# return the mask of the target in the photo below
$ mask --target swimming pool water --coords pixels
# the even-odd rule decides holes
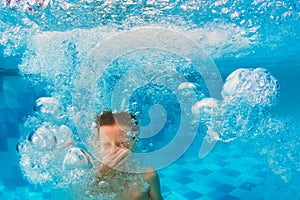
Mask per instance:
[[[272,174],[264,161],[248,152],[246,147],[244,147],[239,144],[219,144],[209,156],[204,159],[200,160],[197,156],[201,139],[197,138],[192,146],[185,156],[178,160],[173,164],[159,171],[161,182],[161,186],[165,196],[169,198],[186,199],[252,199],[263,198],[263,196],[269,196],[273,192],[275,198],[281,199],[286,197],[277,196],[285,193],[274,193],[274,186],[286,188],[294,184],[282,183],[280,179]],[[31,113],[31,106],[40,93],[32,93],[33,89],[28,88],[29,82],[18,77],[8,76],[1,76],[1,97],[5,100],[1,120],[1,132],[6,134],[1,135],[1,199],[52,199],[56,198],[52,190],[46,187],[40,187],[28,184],[23,178],[18,165],[18,158],[15,149],[16,144],[18,143],[23,117]]]
[[[300,156],[297,152],[300,120],[299,91],[300,60],[298,54],[300,48],[299,25],[299,1],[234,1],[126,1],[122,2],[100,1],[50,1],[41,7],[30,1],[11,1],[10,5],[6,2],[1,2],[0,33],[1,55],[0,94],[1,99],[0,128],[0,199],[59,199],[66,194],[61,191],[54,191],[48,186],[36,186],[25,180],[20,168],[16,146],[24,137],[24,122],[28,116],[34,114],[33,107],[37,98],[44,96],[58,96],[66,106],[74,95],[74,79],[83,84],[80,79],[81,65],[86,64],[85,60],[89,52],[99,43],[108,41],[126,30],[148,27],[161,27],[172,30],[196,41],[214,61],[223,79],[238,68],[253,68],[262,67],[268,70],[278,79],[280,86],[280,97],[278,103],[266,111],[277,119],[269,122],[273,128],[282,122],[284,128],[291,131],[275,132],[283,135],[278,142],[271,144],[275,141],[267,137],[252,141],[248,137],[228,143],[218,142],[211,152],[204,158],[200,159],[198,155],[205,133],[205,129],[202,124],[192,144],[183,156],[170,165],[158,170],[165,199],[299,199],[299,178]],[[169,81],[173,84],[172,74],[175,69],[189,81],[193,83],[196,90],[196,97],[198,101],[209,96],[202,78],[190,64],[172,52],[140,50],[116,58],[105,71],[103,77],[97,83],[100,88],[107,86],[106,91],[101,90],[97,91],[102,101],[95,102],[95,107],[111,106],[110,93],[119,80],[127,80],[129,90],[154,75],[156,83]],[[131,110],[137,109],[146,118],[141,118],[143,124],[149,123],[148,110],[154,103],[160,103],[166,108],[170,121],[162,131],[154,137],[144,141],[143,145],[151,143],[158,149],[164,146],[175,136],[171,133],[180,126],[176,117],[179,112],[174,92],[154,84],[143,87],[134,93]],[[122,78],[128,69],[131,77]],[[141,69],[133,68],[139,65],[148,66]],[[288,153],[290,149],[295,149],[291,157]],[[161,97],[156,93],[164,93],[167,97]],[[108,44],[104,49],[114,48]],[[149,146],[143,150],[152,151]]]
[[[190,149],[190,155],[184,157],[165,169],[159,171],[163,191],[166,196],[170,196],[169,192],[180,199],[212,199],[223,198],[230,199],[255,197],[261,193],[258,188],[264,179],[265,172],[262,164],[254,158],[243,156],[241,151],[234,145],[221,144],[214,152],[211,156],[203,160],[201,160],[194,156],[199,144],[195,141],[196,144]],[[18,166],[18,161],[15,147],[18,142],[19,134],[19,129],[13,127],[21,126],[22,117],[31,112],[30,106],[38,95],[27,88],[28,82],[17,77],[2,76],[2,94],[3,99],[8,99],[5,103],[5,114],[2,125],[2,131],[8,134],[1,139],[1,199],[51,199],[55,197],[47,187],[42,188],[31,185],[24,181]],[[13,103],[13,99],[19,101]]]

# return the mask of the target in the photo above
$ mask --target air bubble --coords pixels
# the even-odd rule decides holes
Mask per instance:
[[[34,148],[35,148],[42,151],[46,151],[51,150],[56,146],[57,142],[57,140],[54,127],[51,125],[47,123],[46,123],[41,126],[35,131],[30,135],[29,139]]]
[[[220,107],[221,103],[219,100],[212,98],[206,98],[198,102],[192,107],[192,111],[195,116],[200,116],[200,120],[208,122],[212,117],[222,113],[221,111],[220,113]]]
[[[58,146],[63,147],[69,145],[73,143],[75,143],[73,139],[73,133],[71,129],[67,126],[65,125],[61,125],[58,130],[56,134],[56,135]]]
[[[71,170],[74,169],[88,169],[92,167],[92,161],[90,155],[86,152],[81,149],[76,147],[73,147],[69,149],[63,161],[63,166],[62,164],[63,169]]]
[[[239,69],[230,74],[227,79],[223,87],[222,94],[225,102],[236,102],[245,103],[251,106],[256,106],[268,107],[272,106],[276,104],[279,96],[279,84],[276,78],[269,72],[265,69],[261,68],[254,69]]]
[[[61,103],[56,99],[52,97],[40,97],[40,98],[36,100],[36,103],[35,108],[36,112],[39,116],[41,118],[48,121],[56,121],[61,118],[63,117],[62,113],[64,110],[64,109]]]
[[[279,85],[277,79],[266,70],[262,68],[248,69],[241,68],[234,71],[228,76],[222,90],[223,102],[212,98],[206,98],[195,104],[192,109],[194,115],[199,116],[201,121],[204,121],[207,128],[207,139],[228,142],[241,138],[247,139],[255,137],[260,131],[264,117],[266,117],[266,108],[276,104],[276,102],[279,96]]]

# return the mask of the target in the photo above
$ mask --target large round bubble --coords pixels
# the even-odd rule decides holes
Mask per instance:
[[[76,169],[88,169],[92,167],[92,162],[91,158],[88,153],[81,149],[77,147],[73,147],[69,149],[63,161],[63,169],[69,169],[67,170]]]
[[[222,95],[225,100],[232,97],[242,95],[241,90],[247,88],[239,88],[243,85],[242,84],[244,78],[249,76],[250,72],[248,69],[240,68],[231,73],[226,79],[226,81],[223,86]]]
[[[53,149],[57,143],[57,139],[55,133],[55,127],[48,123],[45,123],[41,126],[34,132],[29,136],[29,139],[32,145],[37,149],[43,151],[45,151]]]
[[[276,78],[272,75],[266,69],[260,68],[254,69],[239,69],[230,74],[227,79],[223,87],[222,94],[224,101],[243,102],[252,106],[258,105],[261,106],[270,106],[275,105],[279,96],[279,84]]]
[[[200,117],[200,120],[207,122],[213,118],[215,116],[221,114],[221,106],[220,108],[221,103],[219,100],[212,98],[206,98],[202,100],[193,105],[192,110],[193,114]]]

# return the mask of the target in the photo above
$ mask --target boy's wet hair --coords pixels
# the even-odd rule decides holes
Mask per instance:
[[[130,113],[126,111],[116,112],[116,113],[109,110],[106,110],[101,113],[101,114],[96,116],[96,118],[95,122],[97,125],[97,127],[100,127],[106,125],[115,125],[116,123],[120,125],[131,127],[134,127],[138,125],[138,122],[135,115]]]
[[[127,139],[125,143],[123,143],[123,146],[128,148],[130,149],[134,149],[134,144],[140,133],[140,129],[138,125],[138,120],[137,122],[136,116],[126,111],[117,112],[113,112],[109,110],[104,110],[101,114],[96,116],[96,118],[95,122],[98,128],[99,128],[106,125],[112,126],[116,124],[123,126],[129,127],[131,131],[127,132],[126,131]]]

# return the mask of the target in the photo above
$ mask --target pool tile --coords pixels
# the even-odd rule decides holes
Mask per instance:
[[[225,184],[223,183],[225,182],[222,182],[218,180],[214,180],[208,183],[208,185],[212,187],[217,188]]]
[[[203,184],[199,183],[200,184],[194,183],[190,183],[192,184],[188,184],[187,187],[191,188],[193,190],[203,194],[207,194],[215,190],[215,189],[211,187],[206,185],[207,184]]]
[[[8,129],[5,122],[0,122],[0,138],[6,138],[8,135],[9,134]]]
[[[7,122],[3,125],[5,125],[5,128],[8,135],[9,133],[9,137],[18,138],[20,137],[19,130],[18,126],[15,125],[15,123]]]
[[[43,194],[39,192],[40,193],[34,192],[33,194],[32,192],[28,194],[29,198],[30,199],[39,200],[43,200]]]
[[[258,185],[250,182],[246,182],[244,183],[241,185],[240,184],[240,188],[245,190],[250,191],[256,187]]]
[[[4,114],[5,116],[4,109],[5,108],[0,107],[0,123],[4,123],[5,119]],[[5,132],[0,132],[0,133],[4,133]],[[0,94],[0,98],[1,100],[1,96]],[[2,106],[1,103],[0,106]]]
[[[25,193],[29,191],[28,187],[16,187],[16,192]]]
[[[266,177],[266,172],[264,170],[260,170],[254,175],[257,177],[263,177],[261,178]],[[261,166],[259,169],[260,169],[263,167]]]
[[[15,193],[17,186],[17,185],[19,182],[20,178],[15,177],[12,175],[13,176],[9,176],[13,178],[10,178],[2,177],[2,181],[4,185],[4,190],[7,191],[14,191]]]
[[[185,166],[183,169],[179,171],[180,175],[183,176],[187,176],[194,173],[195,171],[187,169],[185,169]]]
[[[214,199],[207,196],[203,196],[199,199],[202,200],[214,200]]]
[[[0,152],[4,152],[8,151],[8,147],[6,138],[5,137],[1,137],[0,135]],[[1,131],[0,134],[2,134]]]
[[[224,184],[222,185],[218,187],[217,186],[217,190],[221,191],[225,193],[228,193],[235,189],[236,187],[233,186],[229,184]]]
[[[8,150],[10,153],[12,162],[15,162],[11,164],[14,165],[15,165],[19,162],[16,162],[20,159],[18,159],[18,155],[19,155],[16,150],[16,147],[19,142],[19,138],[7,138]]]
[[[211,192],[207,194],[205,195],[214,199],[219,199],[226,195],[225,193],[224,193],[216,190]]]
[[[239,187],[241,185],[242,181],[240,179],[228,176],[223,174],[219,172],[216,172],[212,174],[212,177],[215,179],[220,180],[224,183],[230,184],[231,185],[235,187]]]
[[[161,184],[161,191],[162,193],[169,192],[169,188],[166,186],[164,185],[166,184]]]
[[[214,163],[214,161],[210,161],[206,162],[204,165],[203,163],[203,167],[204,167],[211,170],[216,171],[221,170],[223,167]]]
[[[208,169],[204,169],[197,172],[199,173],[206,176],[207,175],[211,174],[213,171]]]
[[[201,199],[199,198],[203,196],[204,195],[195,191],[191,191],[183,195],[185,197],[188,199],[194,199],[192,200]]]
[[[29,187],[29,191],[32,192],[43,192],[43,188],[40,186],[34,185],[30,185]]]
[[[9,158],[9,153],[7,152],[0,152],[0,156],[2,160],[0,162],[0,178],[5,187],[6,186],[5,183],[14,183],[11,180],[15,178],[19,178],[16,176],[16,172],[14,172],[12,167],[9,163],[5,162],[7,161],[5,160],[10,161]],[[11,184],[13,185],[15,184]]]
[[[222,173],[232,177],[236,177],[240,175],[242,173],[240,172],[235,170],[229,169],[224,169],[226,168],[222,169]]]
[[[172,177],[178,175],[178,173],[174,170],[168,169],[165,169],[158,171],[162,173],[159,173],[159,175],[163,175],[159,178],[168,177]]]
[[[178,180],[176,181],[184,185],[188,184],[189,183],[193,182],[193,179],[192,179],[188,177],[182,176],[184,177],[181,177],[175,180]]]
[[[201,159],[197,158],[190,162],[191,163],[196,165],[200,165],[205,162]]]
[[[183,185],[179,183],[170,177],[166,177],[161,179],[161,184],[163,185],[167,185],[169,189],[170,190],[172,191],[183,186]]]
[[[0,75],[0,92],[4,91],[3,90],[3,80],[4,76]]]
[[[243,200],[249,200],[258,199],[262,199],[264,198],[259,198],[259,194],[253,193],[246,190],[240,189],[241,188],[237,188],[230,193],[230,194],[234,196],[238,197]]]
[[[1,199],[6,200],[14,199],[15,195],[15,192],[13,191],[5,191],[5,190],[2,192]]]
[[[183,157],[184,162],[188,162],[192,163],[199,164],[202,162],[198,157]]]
[[[49,192],[43,192],[42,195],[43,195],[43,199],[46,200],[51,200],[55,198],[53,194]]]
[[[176,191],[174,192],[168,192],[161,195],[163,195],[163,199],[166,200],[190,200],[188,199],[183,196],[177,193],[179,192]]]
[[[220,200],[239,200],[239,198],[231,195],[229,194],[228,194],[224,196],[219,199]]]
[[[4,113],[4,119],[7,124],[7,122],[10,123],[16,124],[14,123],[19,122],[18,108],[16,107],[11,107],[9,108],[5,108],[4,111],[5,115]]]
[[[180,188],[179,188],[175,191],[176,193],[182,196],[187,193],[193,191],[191,188],[184,186]]]

